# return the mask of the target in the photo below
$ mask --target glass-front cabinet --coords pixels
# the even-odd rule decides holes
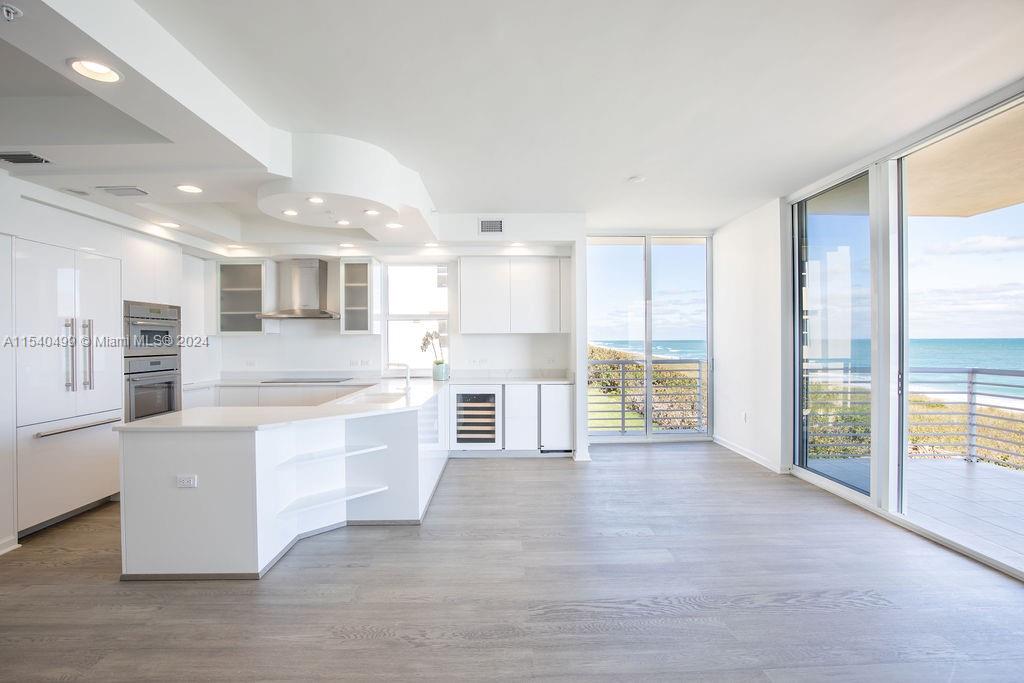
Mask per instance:
[[[340,272],[341,330],[342,334],[380,334],[381,310],[380,306],[382,277],[380,263],[375,259],[347,259],[341,261]]]

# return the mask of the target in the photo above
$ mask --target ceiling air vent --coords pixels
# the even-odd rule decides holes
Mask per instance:
[[[52,162],[37,155],[27,152],[0,152],[0,160],[13,164],[47,164]]]
[[[479,220],[479,234],[488,234],[503,233],[503,224],[502,220]]]
[[[109,194],[120,197],[142,196],[146,196],[149,194],[140,188],[133,186],[97,186],[96,189],[105,191]]]

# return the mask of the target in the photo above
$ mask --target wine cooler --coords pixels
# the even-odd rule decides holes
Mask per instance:
[[[454,396],[454,404],[452,412],[452,450],[496,450],[502,448],[502,389],[501,385],[471,386],[458,386]]]

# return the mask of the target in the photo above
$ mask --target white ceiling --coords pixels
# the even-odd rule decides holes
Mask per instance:
[[[893,0],[744,2],[656,0],[431,0],[304,0],[137,0],[139,4],[270,125],[293,131],[335,133],[379,144],[420,174],[440,212],[587,212],[591,227],[713,228],[773,197],[787,194],[1023,76],[1024,1]],[[648,177],[642,184],[624,182],[634,174]]]

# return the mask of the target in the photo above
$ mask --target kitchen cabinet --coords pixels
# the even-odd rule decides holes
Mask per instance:
[[[573,435],[573,386],[566,384],[541,384],[540,389],[540,450],[545,451],[572,451],[574,442]]]
[[[510,277],[510,259],[506,257],[466,257],[459,260],[459,324],[461,333],[507,333],[511,331],[510,319],[511,284]]]
[[[118,410],[17,428],[17,449],[18,531],[24,532],[117,493],[119,489],[119,440],[112,428],[121,422],[122,412]]]
[[[116,259],[18,238],[15,243],[16,336],[26,341],[17,348],[17,424],[23,426],[121,408],[122,382],[121,349],[115,345],[83,343],[84,339],[116,339],[122,336],[121,285],[121,265]]]
[[[338,387],[312,386],[271,386],[261,385],[258,389],[258,406],[314,406],[339,397],[341,393]]]
[[[510,257],[510,332],[515,333],[554,333],[559,331],[559,294],[560,284],[558,259],[550,257],[525,257]]]
[[[340,265],[340,298],[341,330],[342,334],[379,334],[381,322],[381,303],[382,269],[380,263],[375,259],[344,259]]]
[[[254,407],[259,405],[259,388],[255,386],[220,386],[218,389],[218,405],[224,407]]]
[[[122,244],[124,284],[123,299],[164,304],[181,305],[182,293],[182,253],[180,247],[169,242],[132,233],[125,233]]]
[[[519,257],[464,257],[460,260],[459,283],[459,298],[460,306],[459,325],[461,333],[558,333],[564,331],[561,319],[561,303],[562,277],[559,257],[523,256]]]
[[[213,407],[217,406],[217,388],[213,385],[209,385],[197,387],[190,387],[186,385],[182,390],[182,405],[183,409],[199,407]]]
[[[559,265],[559,331],[563,333],[571,333],[574,326],[573,292],[574,276],[571,259],[562,257],[558,259]]]
[[[539,386],[535,384],[509,384],[504,386],[504,449],[509,450],[537,450],[539,446]]]
[[[259,317],[260,313],[272,312],[276,307],[276,281],[277,264],[270,260],[221,262],[218,267],[218,306],[219,332],[230,334],[250,334],[275,333],[280,331],[280,320],[265,320]]]

